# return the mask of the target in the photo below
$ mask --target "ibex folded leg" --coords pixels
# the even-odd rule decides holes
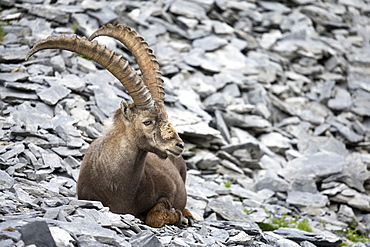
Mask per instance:
[[[168,209],[165,204],[164,202],[159,202],[149,211],[145,220],[145,224],[146,224],[152,227],[157,227],[155,228],[161,227],[166,224],[170,224],[175,225],[181,224],[182,214],[180,210],[176,210],[173,208]]]
[[[152,227],[161,227],[166,224],[176,225],[185,227],[194,225],[194,218],[190,211],[187,209],[185,209],[181,212],[180,210],[172,208],[169,209],[165,202],[161,202],[159,203],[158,203],[149,211],[145,220],[145,224],[146,224]]]

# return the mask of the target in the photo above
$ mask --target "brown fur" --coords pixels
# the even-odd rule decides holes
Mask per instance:
[[[193,218],[190,212],[185,208],[187,197],[185,186],[186,172],[186,165],[181,155],[184,144],[168,120],[163,103],[159,104],[148,110],[139,110],[133,105],[128,106],[124,103],[120,109],[115,112],[113,125],[104,136],[97,139],[92,143],[86,153],[82,163],[77,186],[77,193],[79,199],[100,201],[113,212],[123,214],[132,214],[141,219],[147,224],[153,227],[160,227],[166,224],[181,225],[184,221],[184,217],[188,219],[188,223],[192,223]],[[145,125],[148,121],[152,124]]]

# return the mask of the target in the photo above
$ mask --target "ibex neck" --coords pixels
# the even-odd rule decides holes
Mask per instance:
[[[105,140],[111,142],[108,144],[111,148],[108,148],[110,157],[109,158],[113,161],[109,164],[110,168],[109,169],[115,172],[111,172],[113,181],[116,177],[122,184],[122,174],[125,174],[125,178],[130,178],[126,185],[131,187],[136,185],[134,183],[139,183],[143,178],[144,174],[145,162],[148,152],[141,150],[133,143],[128,139],[117,134],[115,138],[108,138]]]

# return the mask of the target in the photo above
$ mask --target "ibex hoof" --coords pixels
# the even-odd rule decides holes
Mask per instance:
[[[188,226],[189,222],[189,220],[185,217],[182,215],[181,216],[181,226]]]
[[[193,226],[194,224],[194,218],[191,214],[186,208],[183,212],[178,211],[178,212],[180,216],[180,220],[178,225],[181,227],[186,227]]]

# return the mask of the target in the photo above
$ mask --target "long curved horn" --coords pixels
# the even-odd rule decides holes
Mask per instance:
[[[129,27],[125,26],[125,27],[119,24],[115,26],[108,24],[100,28],[91,35],[89,39],[92,40],[99,36],[107,36],[112,37],[118,40],[126,46],[134,56],[138,64],[141,71],[144,82],[147,86],[150,91],[152,96],[155,101],[164,101],[164,94],[163,81],[161,73],[159,70],[159,64],[152,50],[148,46],[148,45],[141,36],[140,36],[133,30]]]
[[[48,49],[62,49],[78,53],[100,64],[113,74],[122,84],[127,90],[137,107],[141,109],[147,109],[153,107],[154,102],[148,89],[140,77],[131,67],[128,62],[123,59],[122,56],[115,54],[114,51],[110,50],[103,45],[99,45],[96,41],[92,42],[86,39],[86,37],[79,38],[75,35],[69,38],[64,35],[55,38],[49,37],[36,43],[26,56],[26,61],[35,53],[41,50]]]

